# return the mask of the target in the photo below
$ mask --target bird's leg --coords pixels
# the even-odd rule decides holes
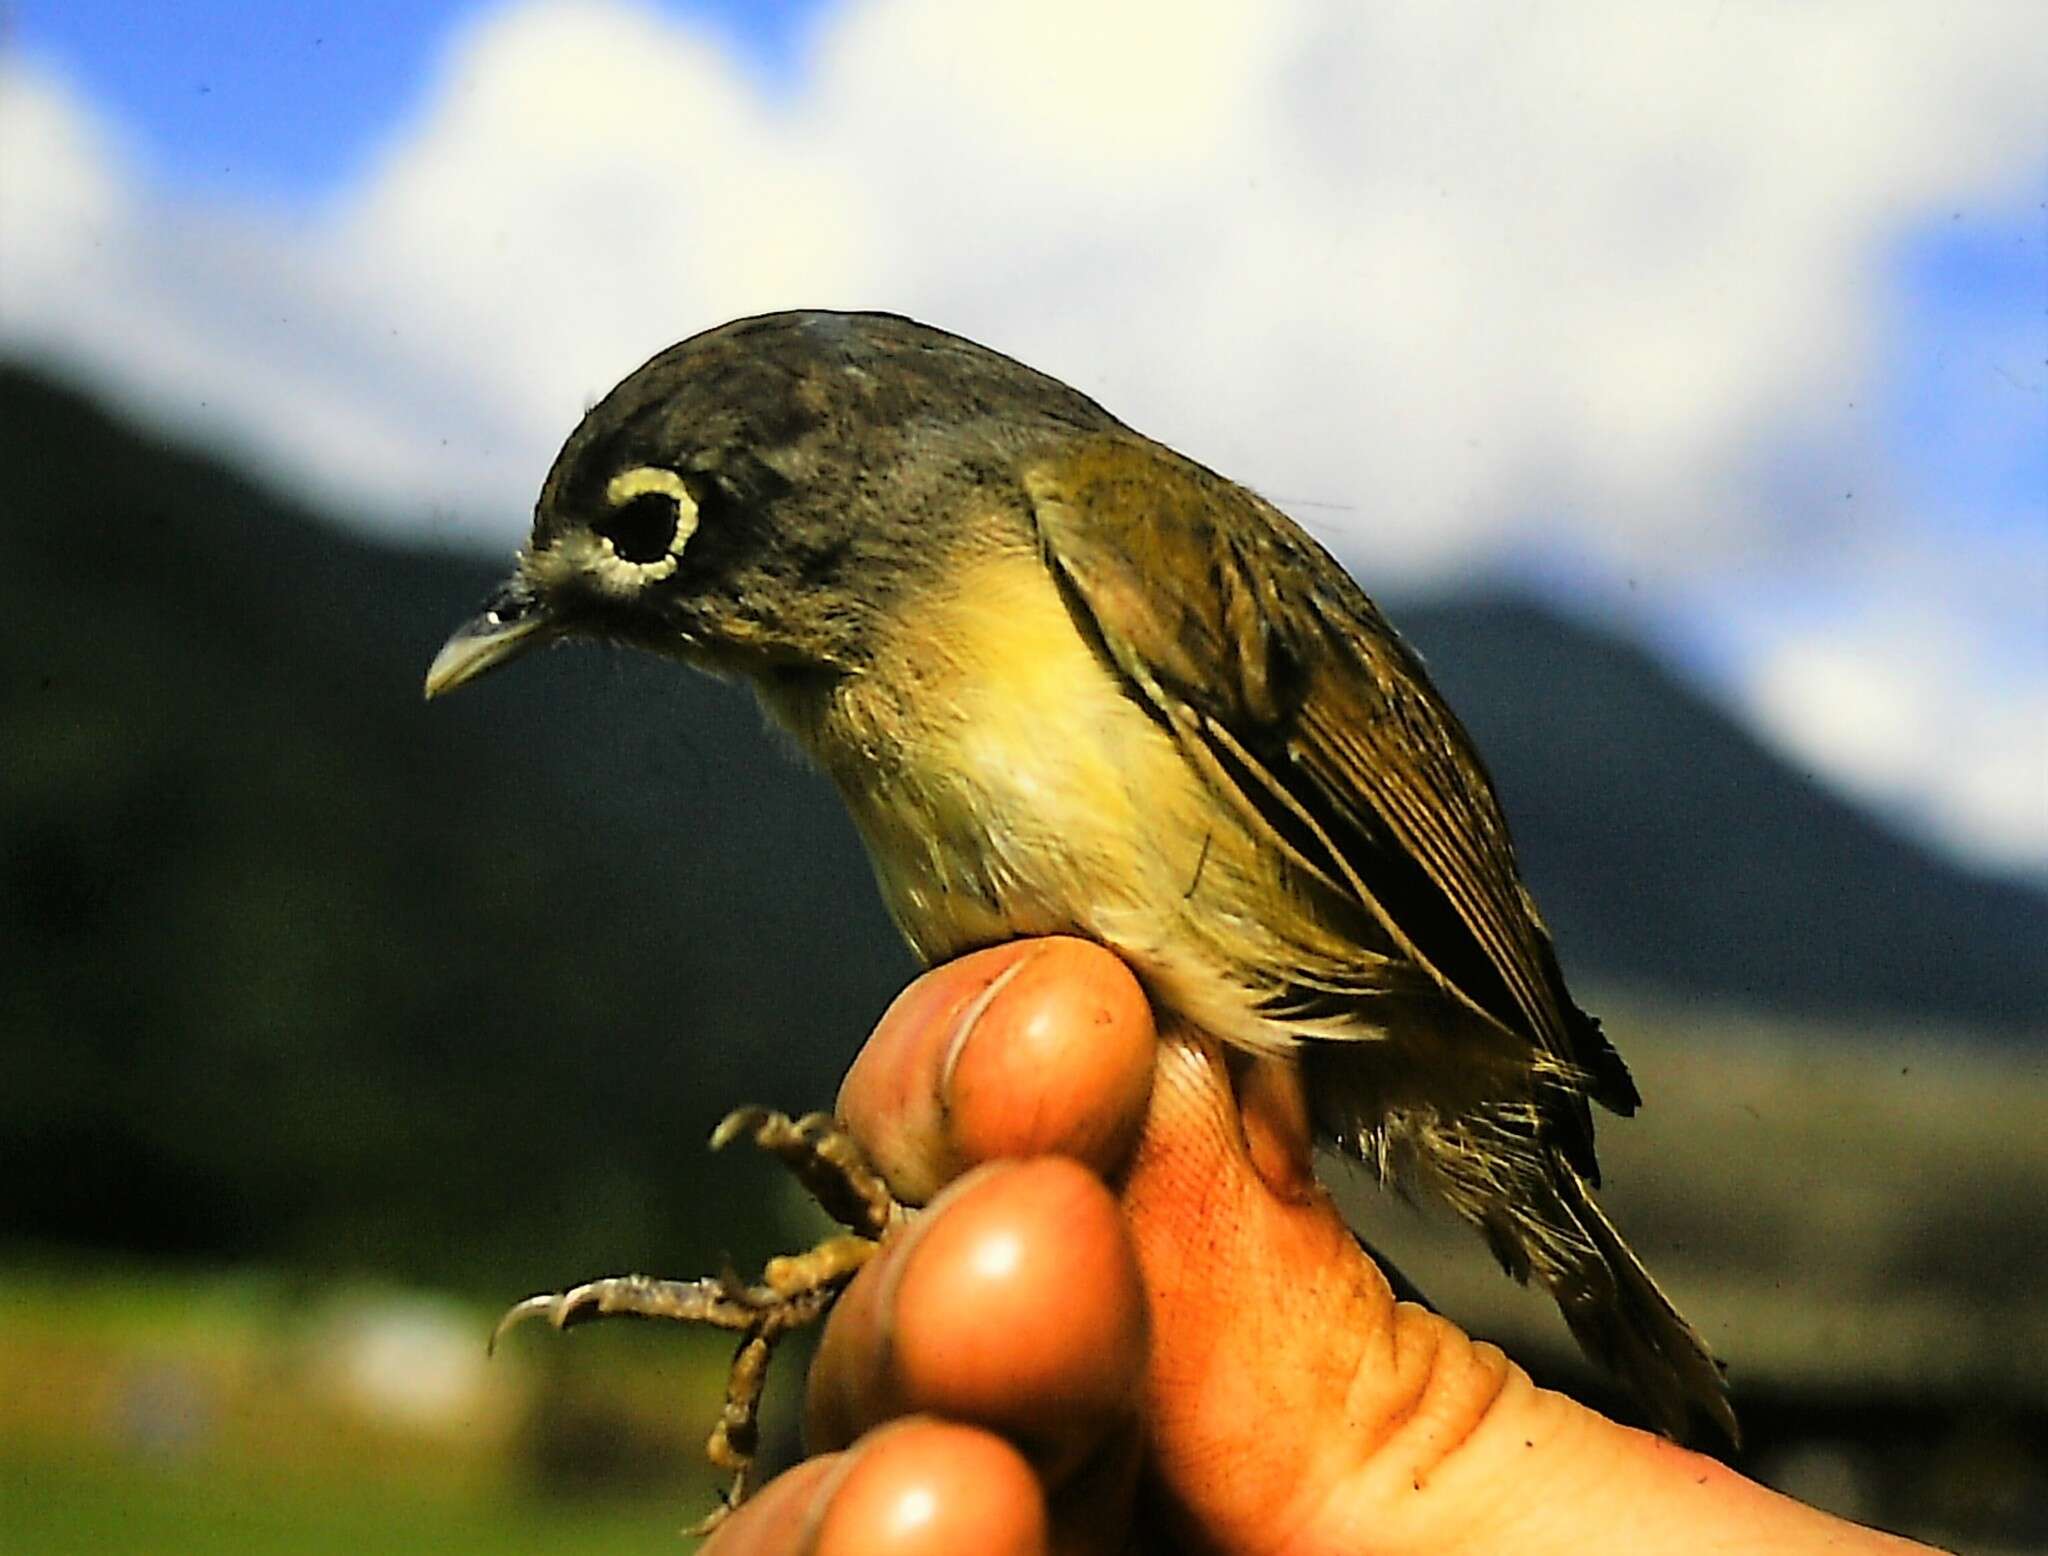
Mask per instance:
[[[785,1114],[758,1107],[744,1107],[730,1112],[711,1135],[711,1149],[718,1150],[745,1134],[756,1147],[779,1157],[827,1214],[857,1235],[878,1239],[903,1210],[858,1145],[829,1114],[814,1112],[793,1121]]]
[[[748,1285],[732,1272],[690,1281],[633,1275],[596,1279],[561,1292],[536,1295],[514,1305],[501,1318],[490,1341],[493,1349],[506,1332],[528,1318],[543,1318],[559,1331],[600,1317],[629,1316],[708,1324],[742,1336],[730,1369],[724,1406],[707,1444],[707,1457],[734,1477],[721,1505],[691,1532],[706,1534],[749,1494],[758,1438],[758,1412],[774,1347],[785,1335],[818,1321],[877,1249],[882,1233],[907,1214],[852,1140],[829,1115],[816,1112],[794,1120],[779,1112],[751,1106],[728,1114],[711,1137],[716,1150],[743,1136],[785,1163],[824,1211],[849,1229],[803,1253],[770,1259],[758,1283]]]

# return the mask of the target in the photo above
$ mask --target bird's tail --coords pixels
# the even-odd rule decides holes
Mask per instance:
[[[1588,1179],[1551,1144],[1479,1114],[1422,1131],[1411,1164],[1420,1167],[1458,1214],[1482,1232],[1508,1274],[1525,1283],[1533,1278],[1554,1298],[1581,1349],[1625,1383],[1664,1433],[1682,1439],[1695,1408],[1712,1420],[1734,1446],[1741,1440],[1722,1370],[1702,1338],[1669,1301],[1595,1200]]]
[[[1532,1271],[1553,1296],[1583,1351],[1624,1380],[1667,1436],[1683,1438],[1693,1409],[1700,1410],[1724,1433],[1731,1446],[1740,1446],[1739,1426],[1728,1396],[1724,1372],[1699,1334],[1677,1310],[1595,1200],[1587,1182],[1573,1166],[1552,1154],[1549,1165],[1559,1207],[1583,1236],[1551,1244],[1586,1255],[1557,1262],[1552,1268],[1532,1259]]]

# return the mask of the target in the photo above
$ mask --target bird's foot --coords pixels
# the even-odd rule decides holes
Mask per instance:
[[[796,1119],[757,1106],[731,1112],[712,1134],[713,1150],[744,1136],[785,1163],[825,1212],[850,1230],[804,1252],[770,1259],[757,1283],[747,1284],[732,1272],[694,1280],[664,1279],[635,1274],[593,1280],[558,1293],[539,1294],[514,1305],[502,1316],[489,1342],[493,1350],[507,1332],[529,1318],[541,1318],[560,1331],[601,1317],[627,1316],[706,1324],[741,1335],[728,1377],[725,1402],[705,1448],[711,1462],[734,1477],[720,1505],[689,1533],[705,1535],[751,1494],[760,1405],[774,1348],[785,1335],[819,1321],[876,1250],[883,1231],[906,1214],[853,1141],[827,1114],[815,1113]]]
[[[876,1239],[906,1213],[853,1139],[830,1115],[816,1111],[794,1120],[781,1113],[752,1105],[731,1111],[714,1130],[709,1145],[718,1151],[742,1136],[784,1162],[825,1213],[857,1235]]]

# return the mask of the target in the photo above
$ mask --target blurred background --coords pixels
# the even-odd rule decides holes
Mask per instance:
[[[1324,538],[1409,632],[1490,757],[1567,967],[1638,1073],[1647,1108],[1601,1137],[1617,1218],[1731,1366],[1753,1473],[1828,1507],[1978,1551],[2048,1549],[2048,163],[2048,63],[2032,5],[1696,0],[1507,8],[1311,1],[557,0],[449,5],[18,0],[0,10],[0,846],[0,1551],[665,1551],[710,1501],[696,1448],[716,1409],[725,1347],[676,1333],[522,1335],[487,1365],[481,1339],[506,1301],[598,1273],[744,1268],[812,1227],[773,1170],[704,1153],[709,1126],[736,1101],[816,1107],[908,969],[833,797],[777,750],[742,694],[626,657],[551,655],[429,710],[419,674],[516,545],[552,452],[588,403],[659,347],[739,313],[794,306],[890,307],[973,336],[1076,384],[1137,426],[1266,493]],[[1448,1311],[1558,1384],[1625,1411],[1576,1361],[1551,1310],[1502,1281],[1477,1243],[1344,1181],[1370,1234]]]

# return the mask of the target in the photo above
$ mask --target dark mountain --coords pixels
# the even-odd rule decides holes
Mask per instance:
[[[0,1234],[23,1240],[263,1257],[539,1286],[617,1266],[695,1272],[729,1243],[742,1261],[756,1251],[730,1197],[759,1170],[706,1158],[702,1138],[732,1102],[821,1105],[855,1044],[908,971],[834,797],[774,749],[747,697],[656,663],[593,652],[552,655],[430,709],[417,692],[426,659],[494,576],[485,562],[373,545],[20,369],[0,371],[0,521],[6,536],[0,766],[0,1021],[10,1065],[0,1096]],[[1494,762],[1543,900],[1575,973],[1761,1006],[1896,1013],[2017,1030],[2048,1014],[2048,898],[1962,873],[1833,800],[1624,643],[1524,604],[1468,602],[1399,612]]]
[[[0,1022],[11,1063],[0,1093],[0,1234],[548,1284],[581,1267],[695,1267],[755,1253],[742,1218],[708,1212],[760,1169],[706,1157],[702,1141],[725,1108],[756,1097],[803,1108],[829,1101],[839,1068],[909,970],[833,797],[769,748],[747,698],[652,663],[566,653],[442,706],[420,702],[420,667],[490,576],[483,563],[385,549],[342,533],[211,463],[108,420],[79,398],[15,371],[0,376],[0,604],[8,623],[0,711],[7,760],[0,772]]]
[[[1468,600],[1398,609],[1395,616],[1482,747],[1499,783],[1531,884],[1558,937],[1567,970],[1751,1007],[1828,1016],[1892,1015],[2035,1033],[2048,1023],[2048,893],[1967,870],[1890,830],[1772,752],[1738,723],[1631,643],[1520,600]]]

